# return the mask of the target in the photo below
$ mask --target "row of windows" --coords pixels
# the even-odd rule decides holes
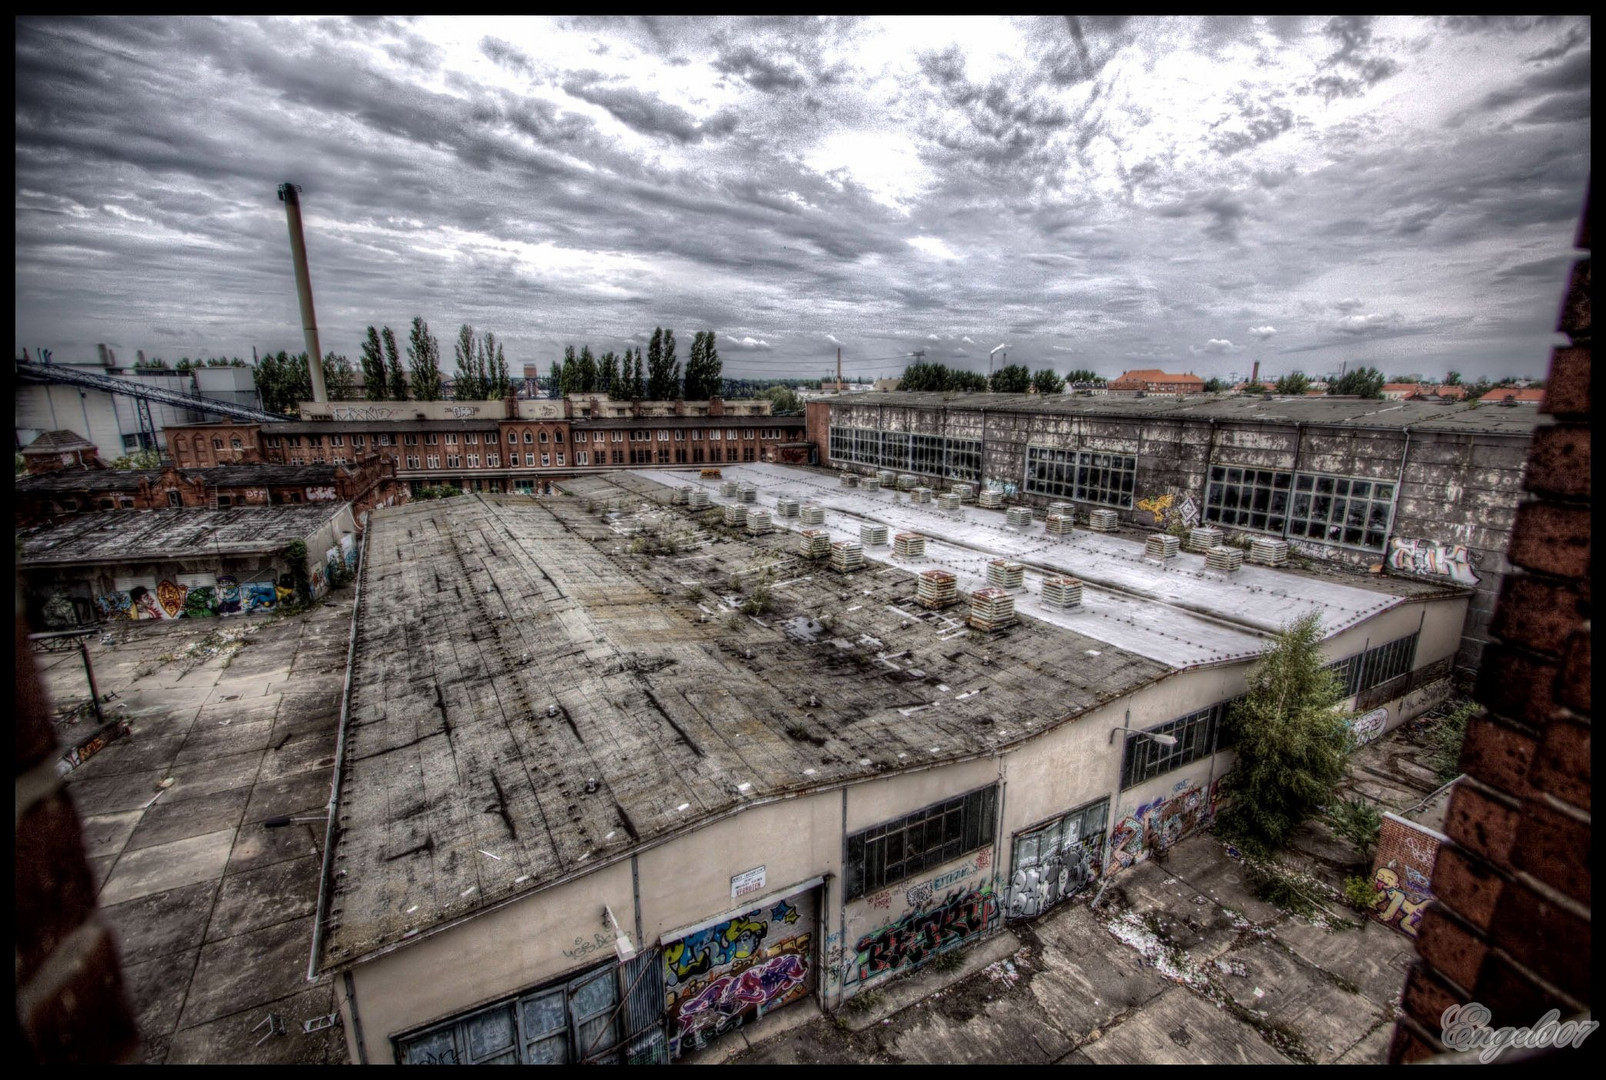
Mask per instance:
[[[1208,756],[1217,744],[1218,734],[1231,707],[1236,699],[1215,704],[1182,717],[1147,729],[1127,733],[1123,755],[1121,786],[1123,790]],[[1175,739],[1174,745],[1164,745],[1147,736],[1166,735]]]
[[[1071,450],[1028,445],[1024,489],[1025,493],[1131,509],[1135,487],[1136,457],[1088,450]]]
[[[981,441],[915,433],[885,431],[832,425],[829,430],[830,456],[832,460],[965,481],[979,481],[981,473]]]
[[[847,837],[845,868],[845,897],[851,900],[879,890],[993,842],[999,796],[996,784],[925,807],[920,810]]]
[[[1339,677],[1344,689],[1344,697],[1350,697],[1413,670],[1418,634],[1414,633],[1408,636],[1365,651],[1327,666]]]
[[[1392,483],[1323,474],[1211,466],[1203,516],[1206,522],[1337,545],[1382,551],[1389,532],[1395,487]]]

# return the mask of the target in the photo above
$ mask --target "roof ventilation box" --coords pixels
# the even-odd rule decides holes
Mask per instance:
[[[879,485],[883,487],[891,487],[896,483],[897,475],[893,470],[879,470],[876,474],[876,478]]]
[[[771,517],[768,511],[756,509],[751,509],[746,512],[745,519],[746,531],[751,535],[759,535],[771,533],[773,529]]]
[[[1046,517],[1045,528],[1048,535],[1067,536],[1073,532],[1073,517],[1069,514],[1051,513]]]
[[[1079,606],[1082,600],[1082,582],[1074,577],[1062,576],[1045,578],[1043,585],[1042,598],[1045,603],[1063,608]]]
[[[746,522],[747,512],[744,507],[739,504],[728,504],[723,507],[723,523],[727,526],[743,526]]]
[[[937,610],[953,605],[958,599],[955,574],[935,569],[922,572],[918,577],[916,598],[917,602],[928,609]]]
[[[988,566],[987,577],[990,586],[1006,589],[1020,589],[1023,583],[1023,568],[1021,563],[1000,559],[990,561]]]
[[[1145,556],[1152,559],[1167,560],[1173,558],[1178,554],[1180,542],[1177,537],[1167,534],[1151,534],[1147,539],[1145,550]]]
[[[1023,528],[1031,526],[1032,521],[1032,511],[1026,507],[1012,507],[1006,510],[1006,525],[1014,527]]]
[[[980,492],[977,499],[978,505],[984,508],[1001,508],[1003,503],[1003,493],[996,489],[989,488]]]
[[[972,628],[988,632],[1004,629],[1016,622],[1013,597],[1003,589],[990,587],[971,592],[968,622]]]
[[[1093,531],[1106,533],[1113,532],[1117,529],[1119,519],[1117,514],[1114,510],[1100,509],[1090,511],[1089,516],[1088,528]]]
[[[896,478],[896,485],[898,490],[903,491],[908,491],[914,489],[918,484],[918,478],[912,474],[899,474]]]
[[[777,516],[783,519],[789,519],[798,517],[800,504],[798,500],[790,498],[782,497],[777,500],[776,511]]]
[[[1256,537],[1252,542],[1248,558],[1251,563],[1269,566],[1281,566],[1287,562],[1289,550],[1288,541]]]
[[[840,486],[847,488],[857,488],[860,484],[860,477],[856,474],[848,472],[843,472],[840,476]]]
[[[687,486],[677,487],[672,493],[671,500],[672,505],[688,505],[688,495],[693,489]]]
[[[861,491],[880,491],[881,483],[878,477],[871,476],[867,476],[862,478],[859,486]]]
[[[731,479],[720,483],[719,488],[719,493],[721,497],[728,498],[735,497],[737,490],[737,483]]]
[[[907,559],[924,558],[925,552],[926,536],[916,533],[899,533],[894,536],[893,551],[894,557]]]
[[[861,524],[860,533],[861,544],[868,547],[874,547],[885,546],[888,541],[888,529],[886,525],[878,524]]]
[[[961,512],[962,508],[961,496],[954,492],[949,492],[938,495],[937,500],[940,509],[951,514],[957,514]]]
[[[847,573],[861,570],[866,566],[861,545],[858,541],[846,540],[832,543],[830,557],[832,569],[842,573]]]
[[[911,503],[926,504],[930,504],[932,497],[932,488],[924,486],[916,486],[910,490]]]
[[[802,524],[809,525],[819,525],[824,523],[824,509],[816,504],[804,504],[800,507],[799,519]]]
[[[802,558],[814,560],[827,557],[830,553],[830,540],[829,533],[823,529],[812,529],[806,528],[800,531],[798,553]]]
[[[1235,572],[1241,569],[1243,561],[1243,552],[1236,548],[1225,546],[1218,546],[1211,549],[1206,556],[1206,566],[1208,570],[1225,573]]]
[[[740,502],[746,504],[755,504],[756,500],[757,490],[756,486],[748,484],[739,484],[737,490],[737,497]]]
[[[701,489],[695,489],[688,492],[686,500],[689,510],[705,510],[709,508],[709,496],[707,492]]]
[[[1207,553],[1212,549],[1222,544],[1224,537],[1222,530],[1211,526],[1200,526],[1193,528],[1190,532],[1187,546],[1190,551],[1201,553]]]

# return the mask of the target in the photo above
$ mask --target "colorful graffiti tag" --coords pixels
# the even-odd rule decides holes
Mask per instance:
[[[1184,495],[1179,499],[1174,493],[1165,493],[1147,499],[1139,500],[1136,506],[1150,515],[1154,524],[1166,528],[1184,527],[1191,528],[1199,523],[1199,514],[1197,505],[1190,495]]]
[[[1400,876],[1395,870],[1388,867],[1380,867],[1374,872],[1373,884],[1378,891],[1373,913],[1384,925],[1389,925],[1414,938],[1418,933],[1420,919],[1425,906],[1432,898],[1431,894],[1409,890],[1401,885]]]
[[[975,889],[951,891],[940,903],[911,911],[895,922],[859,939],[853,964],[859,982],[916,966],[983,933],[995,924],[1000,913],[990,881]]]
[[[1436,541],[1390,537],[1387,560],[1390,569],[1412,574],[1447,577],[1460,584],[1472,586],[1479,583],[1470,551],[1466,545],[1446,545]]]
[[[126,591],[116,590],[93,599],[95,613],[101,621],[147,620],[209,617],[272,609],[279,598],[272,582],[251,582],[242,588],[234,576],[220,574],[213,584],[186,584],[168,579],[161,580],[153,590],[139,584]]]
[[[1129,867],[1145,859],[1154,850],[1163,850],[1212,820],[1219,781],[1213,782],[1208,796],[1190,779],[1178,783],[1171,794],[1139,806],[1120,820],[1111,832],[1110,859],[1121,868]]]
[[[1349,731],[1351,738],[1351,748],[1353,749],[1371,742],[1380,737],[1386,729],[1389,718],[1388,709],[1379,707],[1349,721]]]
[[[244,610],[248,613],[271,611],[276,606],[277,593],[274,583],[269,580],[248,582],[242,587],[240,593]]]

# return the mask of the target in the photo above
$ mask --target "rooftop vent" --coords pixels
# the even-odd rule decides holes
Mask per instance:
[[[1005,589],[1020,589],[1023,583],[1023,568],[1021,563],[1000,559],[990,561],[988,566],[987,575],[989,586]]]
[[[926,537],[922,534],[902,532],[894,535],[893,554],[896,558],[910,559],[923,558],[925,554]]]
[[[897,478],[897,474],[891,470],[879,470],[876,474],[878,484],[883,487],[891,487],[895,485]]]
[[[968,623],[972,628],[988,632],[1004,629],[1016,622],[1013,597],[1002,588],[988,587],[971,593]]]
[[[767,534],[773,531],[771,517],[768,511],[756,509],[748,509],[745,518],[746,531],[751,535],[758,535]]]
[[[879,491],[881,484],[879,478],[874,476],[867,476],[862,478],[859,486],[861,491]]]
[[[1289,548],[1286,540],[1263,538],[1256,537],[1252,542],[1248,558],[1250,562],[1268,566],[1280,566],[1287,563]]]
[[[912,503],[928,504],[932,499],[932,488],[924,486],[918,486],[911,489],[910,494]]]
[[[1090,510],[1088,528],[1093,531],[1102,532],[1114,532],[1118,525],[1118,516],[1115,511],[1104,509]]]
[[[860,478],[856,473],[844,472],[840,476],[840,483],[842,487],[851,488],[857,488],[860,484]]]
[[[1023,528],[1032,525],[1032,511],[1026,507],[1012,507],[1006,510],[1006,525],[1014,527]]]
[[[799,501],[795,499],[782,497],[777,500],[776,512],[777,516],[783,519],[797,518],[799,511]]]
[[[799,518],[801,523],[807,525],[819,525],[824,523],[824,509],[816,504],[806,504],[801,505]]]
[[[693,489],[688,486],[677,487],[672,493],[671,500],[672,505],[687,505],[688,501],[688,496]]]
[[[867,547],[877,547],[886,545],[888,541],[888,529],[886,525],[878,524],[863,524],[860,529],[860,536],[861,544]]]
[[[912,474],[899,474],[896,478],[896,486],[899,491],[908,491],[914,489],[918,484],[918,478]]]
[[[973,485],[966,483],[955,483],[950,486],[950,492],[958,496],[964,502],[974,501],[975,496],[975,489]]]
[[[719,486],[719,493],[721,497],[727,498],[731,498],[735,496],[738,488],[737,482],[733,480],[727,480],[721,482]]]
[[[830,553],[830,536],[827,530],[805,528],[800,531],[798,553],[802,557],[806,559],[818,559],[827,557]]]
[[[695,489],[687,492],[687,505],[689,510],[705,510],[709,508],[709,495],[705,490]]]
[[[1073,517],[1075,508],[1073,503],[1064,501],[1056,501],[1048,503],[1047,513],[1052,514],[1061,514],[1068,517]]]
[[[1045,527],[1046,531],[1049,535],[1064,536],[1070,535],[1073,530],[1073,517],[1069,514],[1050,512],[1046,518]]]
[[[1224,539],[1222,530],[1211,526],[1201,526],[1193,528],[1190,532],[1187,546],[1190,551],[1207,553],[1212,549],[1220,545]]]
[[[723,506],[723,524],[732,527],[745,525],[747,513],[746,509],[737,502]]]
[[[1174,558],[1179,550],[1180,542],[1177,537],[1167,534],[1151,534],[1147,539],[1145,550],[1145,557],[1163,560]]]
[[[1062,576],[1044,578],[1042,597],[1044,603],[1064,608],[1079,606],[1082,601],[1082,582],[1074,577]]]
[[[860,542],[851,540],[833,542],[830,546],[831,552],[830,557],[832,569],[842,573],[848,573],[863,569],[866,566]]]
[[[978,505],[984,508],[1001,508],[1003,503],[1003,494],[1000,490],[990,488],[980,491],[977,498]]]
[[[740,502],[746,504],[756,504],[757,487],[750,484],[738,484],[737,495]]]
[[[1226,546],[1218,546],[1209,550],[1206,556],[1206,566],[1208,570],[1225,573],[1235,572],[1241,569],[1243,561],[1243,552],[1239,549]]]
[[[961,512],[962,508],[961,496],[954,492],[949,492],[938,495],[937,500],[940,509],[951,514],[957,514]]]
[[[938,610],[950,606],[958,601],[955,575],[946,571],[932,569],[923,572],[918,576],[916,602],[929,609]]]

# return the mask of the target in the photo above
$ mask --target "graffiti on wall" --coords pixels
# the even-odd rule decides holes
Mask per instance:
[[[1011,871],[1005,905],[1006,917],[1013,920],[1034,917],[1081,890],[1095,879],[1104,843],[1104,824],[1107,806],[1107,801],[1070,813],[1037,829],[1016,835],[1013,843]]]
[[[1199,513],[1197,505],[1190,495],[1185,494],[1179,499],[1174,493],[1165,493],[1151,498],[1138,501],[1137,506],[1150,514],[1154,524],[1166,529],[1177,528],[1192,528],[1199,523]]]
[[[1423,909],[1433,896],[1425,891],[1414,891],[1402,885],[1401,876],[1396,870],[1388,867],[1380,867],[1374,872],[1373,881],[1377,894],[1373,913],[1378,920],[1414,938],[1418,935],[1419,923]],[[1421,879],[1424,890],[1427,883],[1425,877],[1417,871],[1416,877]]]
[[[1447,577],[1460,584],[1472,586],[1479,583],[1469,548],[1465,545],[1448,545],[1434,541],[1390,537],[1387,558],[1389,568],[1401,572],[1429,576]]]
[[[275,585],[272,580],[247,582],[239,591],[243,608],[247,613],[264,612],[271,611],[275,606],[277,597]]]
[[[94,599],[98,616],[104,621],[115,621],[130,620],[134,618],[130,596],[128,592],[114,591]]]
[[[1373,741],[1381,736],[1386,730],[1389,719],[1388,708],[1379,707],[1353,719],[1348,723],[1352,750]]]
[[[357,562],[357,550],[353,537],[349,534],[343,534],[339,544],[343,560],[347,569],[354,570]]]
[[[126,591],[114,590],[94,599],[95,613],[101,621],[127,621],[209,617],[239,613],[243,610],[272,610],[277,599],[272,584],[251,583],[243,591],[236,578],[230,575],[219,575],[213,584],[187,584],[169,579],[162,579],[153,590],[139,584]],[[242,595],[249,596],[249,606],[242,607]]]
[[[1209,824],[1213,817],[1219,783],[1218,779],[1212,783],[1208,796],[1192,779],[1178,782],[1171,793],[1141,805],[1121,818],[1111,832],[1110,859],[1122,869],[1144,860],[1151,851],[1162,851],[1197,829]]]
[[[47,626],[56,629],[75,625],[82,621],[78,607],[73,598],[62,590],[56,590],[43,606],[42,615]]]
[[[352,421],[381,420],[391,419],[397,411],[390,408],[368,405],[370,406],[334,406],[331,411],[333,420],[348,420]]]
[[[1400,705],[1400,714],[1403,719],[1411,719],[1449,697],[1453,685],[1449,678],[1441,678],[1428,683],[1412,691],[1403,698]]]
[[[55,768],[58,776],[64,776],[96,754],[107,745],[129,733],[130,727],[125,721],[109,727],[83,743],[67,750],[58,761]]]
[[[338,500],[336,488],[327,486],[310,486],[305,489],[306,498],[308,502],[325,502]]]
[[[217,614],[224,615],[239,613],[241,609],[239,586],[237,579],[230,575],[219,575],[217,579]]]
[[[851,967],[858,981],[862,982],[916,966],[944,951],[957,947],[983,933],[995,924],[999,915],[999,907],[990,882],[985,882],[975,889],[953,889],[939,902],[921,906],[892,923],[860,938]]]
[[[671,1022],[671,1056],[704,1046],[708,1041],[754,1017],[807,996],[813,936],[812,919],[801,916],[795,897],[741,914],[665,946],[663,956],[667,1013]]]

